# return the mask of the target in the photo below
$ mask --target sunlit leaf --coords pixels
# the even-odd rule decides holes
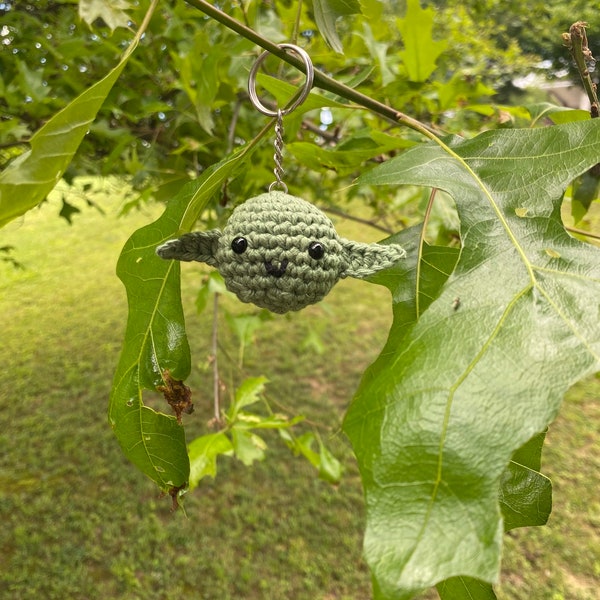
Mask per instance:
[[[231,455],[233,452],[233,447],[229,438],[222,432],[205,435],[197,438],[190,443],[188,448],[190,465],[189,482],[190,491],[197,486],[201,479],[207,476],[216,477],[217,469],[217,458],[222,455]]]
[[[433,30],[435,11],[433,7],[421,8],[420,0],[407,0],[407,9],[405,17],[398,20],[398,27],[401,33],[405,49],[399,52],[410,82],[425,82],[437,66],[437,59],[447,46],[447,40],[433,40]]]
[[[23,214],[44,200],[61,178],[102,105],[123,70],[137,43],[137,38],[132,43],[117,66],[102,79],[81,94],[48,121],[31,137],[29,149],[12,162],[0,175],[0,226]]]
[[[545,102],[528,105],[525,107],[529,112],[533,121],[537,123],[546,118],[557,124],[590,119],[589,111],[578,109],[574,109]]]
[[[244,465],[248,466],[252,465],[255,461],[262,461],[265,457],[266,444],[262,438],[254,433],[245,429],[234,427],[232,430],[232,442],[235,455]]]
[[[267,380],[264,376],[252,377],[244,380],[236,390],[234,401],[228,412],[228,416],[231,421],[235,421],[237,415],[240,410],[257,402],[258,402],[263,391]]]
[[[253,150],[253,145],[249,144],[242,149],[204,172],[201,178],[188,184],[167,206],[162,216],[156,221],[135,232],[125,245],[118,262],[117,273],[125,285],[128,297],[129,313],[123,347],[115,375],[109,408],[110,422],[125,454],[144,473],[166,491],[183,486],[188,483],[190,468],[186,447],[184,430],[175,417],[149,409],[143,402],[143,389],[155,390],[164,383],[166,369],[175,379],[184,380],[190,372],[190,357],[180,293],[180,262],[162,260],[154,252],[158,245],[184,231],[189,231],[203,209],[226,178],[234,173]],[[154,442],[153,446],[147,446],[148,437]]]
[[[437,590],[441,600],[496,600],[496,596],[490,584],[468,577],[455,577],[445,581],[437,586]]]
[[[341,463],[339,461],[323,443],[319,439],[319,478],[333,484],[337,484],[341,481],[343,470]]]
[[[118,27],[127,27],[130,19],[126,12],[130,7],[130,3],[126,0],[79,0],[79,15],[90,27],[99,17],[112,31]]]

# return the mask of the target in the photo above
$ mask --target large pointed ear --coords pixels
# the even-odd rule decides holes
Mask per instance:
[[[204,262],[212,266],[216,266],[215,256],[219,239],[222,235],[220,230],[216,229],[202,232],[195,232],[187,233],[176,239],[170,240],[159,246],[156,250],[157,255],[164,259],[173,259],[183,261],[193,261]]]
[[[367,244],[341,239],[342,246],[347,260],[347,267],[342,276],[347,276],[361,279],[369,276],[381,270],[391,267],[399,260],[406,256],[406,251],[400,246],[396,244],[390,244],[386,245],[375,243]]]

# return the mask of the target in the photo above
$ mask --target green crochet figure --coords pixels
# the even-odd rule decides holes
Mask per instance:
[[[386,245],[359,243],[339,237],[330,219],[321,211],[308,202],[280,191],[272,191],[247,200],[234,210],[223,231],[217,230],[187,233],[158,247],[156,252],[161,258],[203,262],[217,268],[223,277],[228,290],[236,294],[241,301],[249,302],[278,314],[299,310],[322,299],[340,278],[350,277],[364,278],[380,270],[390,267],[405,255],[404,249],[398,245]]]

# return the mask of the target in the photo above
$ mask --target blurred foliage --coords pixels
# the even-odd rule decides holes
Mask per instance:
[[[565,16],[599,20],[581,3],[581,15],[557,2],[528,4],[513,2],[431,2],[413,22],[403,1],[364,0],[359,3],[230,2],[221,3],[222,10],[276,43],[294,39],[308,50],[318,69],[372,97],[376,97],[426,123],[449,132],[473,132],[510,121],[513,117],[490,102],[515,77],[530,72],[542,57],[563,65],[569,56],[561,46],[560,33],[570,25]],[[266,122],[247,99],[248,71],[258,52],[253,44],[182,1],[161,2],[139,47],[105,103],[64,177],[69,183],[77,175],[120,175],[130,183],[133,204],[153,197],[163,201],[221,157],[252,139]],[[133,34],[124,24],[136,29],[149,5],[148,1],[103,3],[68,0],[10,0],[0,3],[0,166],[24,151],[32,134],[62,107],[109,72],[129,44]],[[361,170],[398,151],[376,138],[391,126],[368,112],[334,108],[311,112],[287,124],[287,143],[295,142],[284,163],[290,188],[302,188],[304,194],[328,203],[335,191],[346,187]],[[266,143],[253,159],[253,168],[223,188],[220,206],[253,194],[272,181],[272,148]],[[421,44],[416,50],[429,52],[427,69],[418,73],[410,64],[411,44]],[[274,59],[267,67],[278,76],[294,83],[294,71],[278,69]],[[380,214],[388,212],[387,201],[366,198]],[[459,110],[474,103],[490,110]],[[409,146],[415,134],[407,130],[403,136]],[[589,33],[592,49],[595,41],[593,28]]]
[[[506,59],[515,60],[523,67],[522,56],[537,57],[539,61],[548,61],[541,65],[537,64],[548,78],[557,77],[557,71],[568,70],[572,78],[577,79],[577,74],[571,63],[569,55],[565,51],[561,33],[568,31],[571,24],[576,21],[588,22],[590,47],[600,54],[600,15],[595,4],[584,0],[571,0],[567,2],[556,0],[532,0],[526,3],[515,0],[434,0],[430,2],[440,9],[440,24],[453,23],[462,30],[462,36],[473,38],[473,44],[479,43],[483,53],[473,57],[480,68],[488,66],[496,67],[507,66],[507,72],[497,71],[501,79],[509,78],[515,71],[515,63],[503,64]],[[495,49],[498,53],[489,53],[489,49]],[[491,66],[487,57],[492,57]],[[486,57],[485,61],[481,60],[482,56]]]

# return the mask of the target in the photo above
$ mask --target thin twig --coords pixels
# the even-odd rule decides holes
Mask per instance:
[[[220,381],[218,365],[218,320],[219,294],[215,292],[213,303],[212,343],[211,344],[213,377],[213,392],[214,414],[214,421],[217,425],[221,421],[220,400]]]
[[[296,18],[295,19],[291,40],[292,44],[297,44],[299,34],[301,18],[302,13],[303,1],[299,0],[297,4]]]
[[[243,0],[240,0],[239,4],[244,18],[244,22],[247,26],[251,25],[249,23],[246,7]]]
[[[381,231],[391,236],[395,231],[383,225],[381,225],[371,220],[352,215],[339,209],[335,208],[331,206],[323,207],[324,211],[337,215],[345,219],[360,223]]]
[[[241,98],[238,98],[235,104],[230,124],[228,129],[227,144],[227,155],[231,152],[233,148],[235,139],[235,132],[240,112],[243,102]]]
[[[335,128],[333,132],[326,131],[321,129],[320,126],[307,119],[303,119],[302,124],[302,128],[315,134],[323,139],[328,145],[335,146],[340,140],[340,132],[338,127]]]
[[[567,226],[565,226],[565,229],[571,233],[584,236],[590,238],[600,240],[600,234],[597,234],[573,227]]]

